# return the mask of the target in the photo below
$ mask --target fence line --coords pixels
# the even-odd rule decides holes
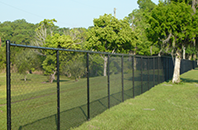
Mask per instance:
[[[79,125],[85,121],[85,116],[87,121],[88,120],[107,109],[108,109],[117,104],[124,101],[129,98],[132,98],[147,91],[157,84],[168,80],[172,78],[174,66],[171,57],[145,56],[122,54],[115,54],[103,52],[99,52],[76,50],[72,50],[56,48],[37,47],[10,43],[10,41],[6,41],[6,62],[7,70],[6,68],[7,96],[7,130],[16,129],[53,129],[56,127],[57,130],[64,129],[68,129]],[[22,82],[18,73],[11,72],[10,61],[13,57],[10,57],[11,54],[10,47],[49,50],[56,51],[56,76],[57,74],[56,83],[56,92],[54,92],[54,87],[48,87],[53,85],[46,85],[41,89],[34,86],[27,88],[33,84],[37,83],[32,80],[30,84]],[[76,82],[71,84],[76,84],[72,86],[65,84],[63,88],[61,82],[64,81],[60,79],[61,74],[60,69],[60,53],[63,51],[81,53],[85,54],[85,60],[81,57],[82,62],[81,64],[82,70],[86,68],[86,80],[83,80],[80,85]],[[180,74],[184,73],[196,67],[196,61],[182,60],[181,65]],[[91,62],[91,55],[96,55],[98,54],[104,55],[107,59],[107,64],[106,68],[101,67],[103,61],[95,60],[99,63]],[[98,70],[98,65],[99,67],[107,70],[107,77],[97,74]],[[82,97],[86,92],[86,105]],[[15,90],[22,93],[17,94],[10,92]],[[55,106],[47,104],[52,104],[56,101],[56,110],[54,110]],[[84,82],[86,83],[86,89],[82,87]],[[21,112],[27,113],[29,116],[21,114]],[[56,99],[52,96],[56,93]],[[84,66],[83,61],[87,61]],[[11,73],[13,73],[13,77],[11,79]],[[22,87],[24,83],[26,87]],[[71,65],[75,67],[75,64]],[[78,65],[76,69],[79,69]],[[16,87],[20,88],[20,91]],[[33,90],[34,87],[37,90]],[[74,93],[78,93],[75,96]],[[34,78],[38,80],[35,76]],[[29,113],[34,113],[30,115]],[[31,115],[36,115],[36,117]],[[13,90],[11,87],[12,84]],[[48,96],[48,98],[44,97]]]

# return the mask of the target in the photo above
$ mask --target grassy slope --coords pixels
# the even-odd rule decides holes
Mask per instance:
[[[56,82],[52,83],[45,83],[47,78],[41,75],[27,75],[28,80],[25,82],[21,79],[25,76],[21,75],[12,74],[12,80],[11,84],[12,90],[12,129],[19,129],[20,125],[24,129],[40,129],[41,125],[46,127],[42,129],[52,129],[56,128],[55,120],[56,116],[56,99]],[[69,127],[73,127],[86,120],[86,105],[87,99],[86,90],[87,92],[86,83],[86,79],[82,79],[77,82],[68,79],[64,77],[61,77],[60,93],[61,103],[61,109],[60,107],[61,115],[61,128]],[[107,100],[105,96],[107,96],[107,85],[106,87],[107,78],[102,76],[103,77],[98,77],[90,78],[90,88],[91,96],[90,94],[91,106],[91,115],[92,117],[104,111],[106,108],[100,104],[107,105]],[[5,77],[3,74],[0,79],[2,92],[0,100],[0,125],[2,130],[6,129],[6,118],[5,81]],[[111,79],[111,94],[117,93],[121,91],[121,83],[120,79],[121,75],[112,75],[110,81]],[[125,75],[126,79],[125,82],[125,89],[131,89],[132,82],[130,80],[131,74],[130,72],[129,76]],[[118,104],[122,100],[120,95],[120,101],[111,101],[112,105]],[[99,109],[103,107],[103,111]],[[139,82],[135,83],[139,85]]]
[[[154,129],[187,129],[196,130],[198,127],[198,70],[193,70],[186,73],[181,76],[183,83],[175,85],[165,82],[155,87],[141,95],[136,97],[135,99],[130,99],[121,104],[114,107],[97,116],[90,121],[85,123],[81,126],[74,130],[97,129],[110,129],[114,130],[114,129],[118,130],[129,129],[127,130],[136,129],[149,129],[153,130]]]
[[[5,83],[6,75],[4,74],[0,74],[0,104],[3,104],[6,103],[6,99],[5,98],[6,94],[5,85],[6,81]],[[0,105],[0,130],[5,130],[6,128],[6,106],[2,106]]]

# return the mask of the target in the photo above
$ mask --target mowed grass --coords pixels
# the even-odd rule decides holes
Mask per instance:
[[[5,104],[6,102],[6,97],[5,99],[6,95],[6,91],[5,87],[6,81],[5,82],[6,78],[6,75],[4,74],[0,74],[0,104]],[[6,106],[4,105],[0,105],[0,130],[5,130],[6,128]]]
[[[139,96],[135,97],[135,99],[130,99],[112,108],[107,110],[101,114],[97,116],[90,121],[83,124],[79,127],[73,130],[84,130],[88,129],[95,130],[99,129],[106,130],[152,130],[156,129],[169,130],[176,130],[182,129],[189,130],[198,130],[198,70],[192,70],[182,75],[181,74],[182,83],[178,84],[173,84],[170,82],[165,82],[156,86],[143,94]]]
[[[52,84],[47,82],[47,77],[42,75],[36,74],[27,74],[27,81],[23,81],[24,75],[12,73],[11,80],[11,101],[12,129],[30,130],[33,129],[56,129],[57,125],[57,84],[55,80]],[[87,120],[87,79],[83,78],[76,82],[76,81],[66,78],[68,77],[60,76],[60,123],[61,129],[67,129],[78,126]],[[107,77],[101,76],[96,77],[90,77],[90,115],[91,119],[104,111],[108,108],[107,81]],[[116,105],[122,102],[121,73],[116,74],[112,74],[110,77],[110,102],[111,107]],[[0,114],[0,130],[6,129],[6,97],[5,74],[1,74],[0,80],[1,82]],[[124,73],[124,100],[128,99],[133,97],[132,82],[132,72]],[[135,94],[137,95],[141,93],[140,80],[140,71],[136,70],[135,72]],[[143,92],[147,90],[149,86],[143,87]],[[144,78],[148,72],[143,72]],[[151,80],[150,86],[151,88],[153,80]]]
[[[23,81],[24,76],[19,74],[15,74],[13,73],[11,77],[11,95],[12,93],[11,101],[12,105],[11,109],[12,121],[12,129],[19,129],[23,130],[28,129],[28,130],[35,129],[56,129],[57,125],[57,85],[56,81],[52,84],[47,82],[47,77],[42,75],[34,74],[27,74],[27,81]],[[78,126],[87,120],[87,78],[82,78],[77,82],[62,76],[60,78],[60,109],[61,129],[67,129]],[[107,91],[107,77],[101,76],[96,77],[90,77],[90,114],[91,118],[92,118],[106,110],[108,106]],[[110,75],[110,83],[111,105],[112,106],[119,104],[122,100],[121,89],[121,73]],[[2,130],[6,129],[6,101],[5,78],[5,74],[2,74],[0,78],[1,84],[0,112],[0,129]],[[125,99],[132,98],[132,73],[124,73],[124,85]],[[137,94],[141,91],[139,86],[141,81],[136,80],[135,84],[137,88],[135,90]],[[140,80],[140,72],[136,70],[135,75]],[[143,90],[146,91],[146,88]]]

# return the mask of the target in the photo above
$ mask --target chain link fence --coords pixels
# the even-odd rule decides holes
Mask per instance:
[[[12,44],[7,41],[7,129],[10,130],[43,130],[68,129],[76,127],[106,110],[130,98],[133,98],[147,91],[156,85],[172,78],[174,63],[172,57],[142,56],[138,56],[122,54],[112,54],[108,53],[60,49],[29,46]],[[181,60],[181,74],[195,68],[197,62],[186,60]]]

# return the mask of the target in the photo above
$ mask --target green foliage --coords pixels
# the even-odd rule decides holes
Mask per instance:
[[[103,67],[104,61],[100,55],[96,54],[93,54],[88,57],[90,57],[89,60],[89,69],[90,71],[89,76],[91,77],[102,76],[103,74]]]
[[[129,14],[128,17],[129,22],[132,29],[136,35],[138,40],[137,39],[136,46],[133,50],[134,52],[134,54],[145,55],[149,55],[156,54],[156,52],[157,50],[153,48],[156,48],[151,41],[149,41],[146,35],[146,31],[145,31],[149,26],[148,22],[146,20],[145,14],[148,15],[150,15],[151,10],[156,6],[152,1],[148,0],[138,0],[139,8],[141,9],[136,9],[132,11],[133,12]]]
[[[60,36],[60,34],[55,34],[52,36],[48,35],[48,37],[46,39],[46,44],[44,45],[45,47],[56,48],[70,49],[77,50],[75,49],[80,49],[79,45],[74,44],[72,39],[68,34],[67,36],[65,35]],[[43,65],[44,72],[46,75],[50,75],[51,78],[50,79],[51,83],[52,78],[54,78],[54,74],[55,76],[57,70],[56,65],[56,51],[50,50],[45,50],[44,53],[46,55],[46,59],[44,60],[42,65]],[[74,52],[60,51],[59,56],[59,60],[60,64],[67,62],[70,60],[71,60],[71,54],[75,53]]]
[[[6,54],[5,49],[5,47],[0,47],[0,72],[5,69],[6,65],[6,57],[5,52]]]
[[[148,20],[148,22],[150,25],[147,29],[147,35],[150,41],[152,41],[160,46],[162,46],[160,44],[164,45],[166,40],[169,36],[170,35],[171,36],[169,41],[168,41],[166,46],[170,46],[176,49],[180,49],[181,51],[182,45],[186,45],[191,43],[190,42],[197,32],[197,26],[194,24],[198,22],[198,21],[194,19],[193,21],[193,11],[190,6],[189,6],[184,3],[171,3],[165,6],[163,5],[165,4],[161,3],[154,9],[153,9],[150,16],[147,16]]]
[[[108,52],[114,52],[121,53],[119,52],[125,53],[129,52],[134,46],[135,42],[134,41],[136,38],[135,34],[132,31],[127,20],[128,19],[120,20],[119,20],[114,17],[110,14],[111,15],[104,14],[106,15],[101,16],[97,19],[94,19],[94,27],[88,30],[88,36],[87,41],[86,48],[89,49],[97,51]]]
[[[70,30],[69,34],[74,42],[74,43],[79,44],[86,41],[87,36],[87,32],[86,34],[87,30],[84,28],[74,28]]]
[[[61,69],[62,73],[67,74],[67,76],[73,78],[74,78],[77,82],[79,78],[83,77],[86,73],[85,74],[86,70],[86,57],[85,59],[84,55],[80,54],[75,54],[75,56],[74,54],[70,60],[67,59],[66,63],[64,60],[61,64]]]
[[[18,73],[23,74],[25,76],[24,80],[26,81],[26,75],[27,75],[29,71],[34,71],[36,67],[37,69],[38,67],[38,61],[37,63],[38,58],[36,54],[31,50],[27,50],[29,49],[25,50],[24,50],[19,53],[15,56],[15,62],[17,69]]]
[[[35,33],[34,31],[36,27],[35,25],[27,22],[23,19],[19,20],[15,20],[14,22],[5,21],[7,22],[0,23],[0,37],[2,41],[2,44],[4,47],[6,40],[10,39],[9,40],[13,43],[20,44],[24,44],[29,45],[31,40],[34,38]]]
[[[139,9],[142,10],[147,10],[147,9],[151,11],[155,6],[155,4],[150,0],[138,0],[137,2],[139,6]]]
[[[37,27],[35,31],[37,31],[43,29],[49,29],[49,31],[51,31],[52,28],[55,27],[54,22],[57,22],[57,20],[53,19],[45,19],[38,24],[38,29]],[[50,32],[49,32],[49,33],[50,33]]]
[[[195,47],[188,45],[186,49],[186,53],[192,55],[192,54],[196,54],[197,52],[196,47]]]
[[[43,61],[42,65],[44,70],[44,74],[48,75],[49,74],[54,73],[52,72],[56,71],[56,65],[57,61],[56,63],[56,57],[52,55],[47,55],[46,59]]]

